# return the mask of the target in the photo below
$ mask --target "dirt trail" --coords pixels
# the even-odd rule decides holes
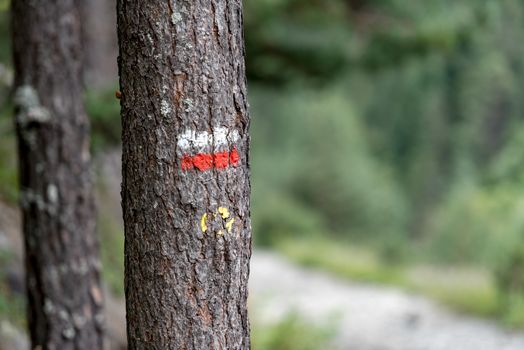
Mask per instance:
[[[307,270],[294,265],[274,253],[256,251],[252,260],[250,286],[252,303],[265,319],[276,319],[291,311],[296,311],[313,321],[325,321],[336,316],[338,329],[336,343],[341,349],[356,350],[524,350],[524,334],[511,333],[490,322],[458,315],[445,310],[440,306],[422,297],[414,295],[392,288],[364,285],[342,281],[319,272]]]

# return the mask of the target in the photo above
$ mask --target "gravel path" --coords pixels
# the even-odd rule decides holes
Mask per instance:
[[[425,298],[407,293],[398,289],[358,284],[339,280],[316,271],[306,270],[290,263],[274,253],[256,251],[253,255],[250,280],[251,302],[262,317],[267,320],[278,319],[290,311],[297,311],[309,320],[323,322],[336,317],[338,329],[336,340],[338,348],[352,350],[524,350],[524,334],[511,333],[490,322],[463,316],[452,313]]]

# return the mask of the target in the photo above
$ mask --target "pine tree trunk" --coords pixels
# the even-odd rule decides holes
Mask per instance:
[[[15,73],[15,106],[19,151],[21,198],[25,244],[26,276],[28,296],[28,315],[32,349],[55,349],[59,350],[78,349],[92,350],[102,348],[102,295],[99,283],[98,243],[96,238],[92,181],[90,172],[89,127],[82,100],[81,67],[81,33],[79,13],[74,0],[12,0],[12,19]]]
[[[249,326],[247,312],[247,284],[251,251],[249,160],[249,117],[247,109],[241,0],[160,1],[119,0],[117,9],[120,55],[119,61],[123,128],[123,205],[126,237],[125,250],[128,340],[130,349],[250,349]]]

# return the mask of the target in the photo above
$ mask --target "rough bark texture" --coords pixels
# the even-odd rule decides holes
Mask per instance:
[[[123,132],[123,205],[126,237],[125,248],[128,341],[131,349],[250,349],[249,326],[246,303],[251,245],[249,162],[249,118],[247,109],[241,0],[195,0],[157,1],[119,0],[117,9],[120,52],[119,60]]]
[[[100,264],[98,259],[90,165],[88,122],[82,102],[80,28],[79,12],[74,0],[12,0],[12,18],[15,72],[15,107],[19,149],[21,200],[24,233],[29,327],[33,349],[98,349],[102,347],[101,315],[102,295],[99,285]]]

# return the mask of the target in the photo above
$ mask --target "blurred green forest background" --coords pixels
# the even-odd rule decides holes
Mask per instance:
[[[247,67],[252,120],[252,167],[254,236],[257,245],[275,248],[299,262],[328,270],[343,277],[398,285],[428,294],[459,310],[495,317],[515,326],[524,326],[524,1],[514,0],[246,0],[245,5],[245,36],[247,44]],[[95,155],[119,144],[119,106],[114,97],[115,86],[88,90],[86,101],[92,121]],[[5,97],[0,122],[0,196],[8,201],[16,201],[16,170],[10,103]],[[10,60],[8,33],[8,1],[0,1],[0,61],[7,70],[0,69],[0,76],[9,74]],[[121,267],[107,273],[121,281]],[[0,96],[10,96],[4,83]]]

